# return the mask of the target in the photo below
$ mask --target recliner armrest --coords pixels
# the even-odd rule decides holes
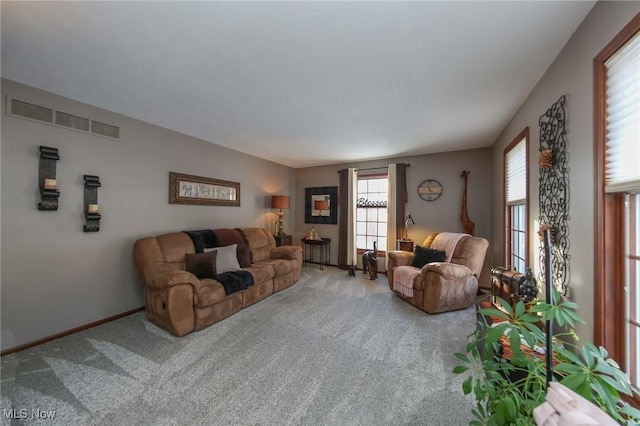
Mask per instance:
[[[414,256],[414,252],[400,251],[390,251],[386,253],[389,260],[389,270],[393,267],[402,266],[411,266],[413,261]]]
[[[472,275],[472,271],[466,266],[452,263],[440,262],[433,262],[435,263],[430,263],[424,266],[421,271],[421,275],[426,276],[430,272],[438,274],[442,276],[446,280],[453,280],[468,277]]]
[[[200,286],[200,280],[193,274],[189,272],[181,270],[164,270],[166,271],[161,271],[153,275],[150,281],[145,284],[158,289],[168,288],[176,285],[185,284],[190,284],[196,293]]]
[[[302,248],[297,246],[282,246],[274,248],[270,251],[270,259],[280,259],[295,260],[302,257]]]

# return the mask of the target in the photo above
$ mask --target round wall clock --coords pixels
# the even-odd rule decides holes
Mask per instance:
[[[436,180],[432,179],[428,179],[420,183],[417,190],[418,194],[423,200],[428,201],[433,201],[437,199],[441,196],[442,192],[442,186],[440,182]]]

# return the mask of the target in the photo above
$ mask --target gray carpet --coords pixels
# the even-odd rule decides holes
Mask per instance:
[[[472,399],[462,395],[461,383],[464,378],[450,372],[458,363],[452,352],[464,350],[467,335],[475,328],[475,308],[435,315],[423,313],[393,295],[384,276],[374,282],[362,277],[361,271],[355,279],[336,267],[320,271],[313,265],[303,269],[303,277],[298,284],[201,331],[178,339],[147,321],[142,312],[0,359],[2,424],[18,423],[7,418],[11,413],[24,418],[19,424],[99,425],[114,424],[153,425],[189,424],[224,425],[466,425],[471,418]],[[54,421],[36,420],[34,410],[55,411]]]

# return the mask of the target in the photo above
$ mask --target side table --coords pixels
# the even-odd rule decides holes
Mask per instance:
[[[303,244],[304,249],[303,260],[303,266],[306,266],[307,263],[320,263],[320,269],[323,270],[325,265],[328,266],[330,263],[330,246],[331,238],[322,238],[317,240],[313,239],[303,238],[301,240]],[[320,262],[313,262],[314,256],[314,248],[319,246],[320,254]]]
[[[292,244],[292,236],[290,235],[286,235],[282,234],[284,235],[275,235],[274,238],[276,242],[276,247],[283,246],[291,246]]]
[[[412,252],[414,251],[414,241],[401,239],[402,240],[397,240],[397,250]]]

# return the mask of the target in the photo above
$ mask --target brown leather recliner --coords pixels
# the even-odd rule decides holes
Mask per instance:
[[[409,297],[394,289],[394,269],[399,266],[411,266],[414,257],[414,253],[403,251],[392,251],[387,254],[388,258],[387,274],[391,290],[404,300],[424,311],[432,314],[465,308],[474,303],[478,288],[478,278],[482,270],[484,260],[489,243],[483,238],[468,236],[463,236],[458,242],[449,263],[443,262],[429,263],[423,267],[413,281],[413,295]],[[422,247],[430,247],[437,234],[431,234],[423,242]]]

